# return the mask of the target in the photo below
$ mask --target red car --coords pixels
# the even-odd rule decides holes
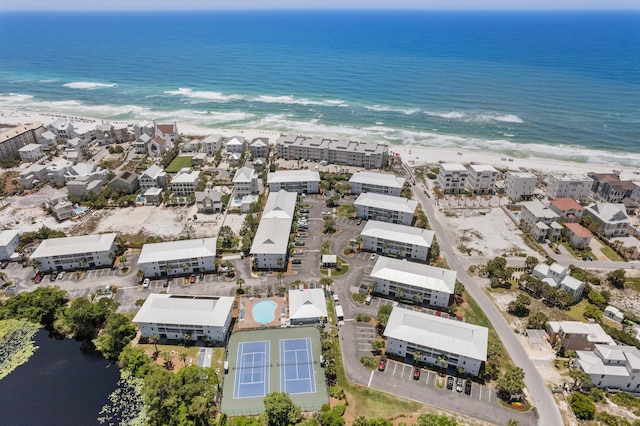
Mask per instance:
[[[38,284],[40,283],[44,275],[41,273],[39,272],[35,275],[34,280],[36,284]]]
[[[193,274],[192,274],[189,279],[190,284],[191,283],[195,283],[196,279],[196,276]]]
[[[419,366],[414,366],[413,377],[414,380],[419,380],[420,378],[421,370]]]
[[[387,361],[387,359],[385,355],[382,355],[379,362],[378,366],[378,370],[380,371],[384,371],[386,367]]]

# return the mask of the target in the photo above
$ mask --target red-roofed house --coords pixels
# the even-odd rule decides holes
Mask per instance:
[[[593,235],[588,229],[578,223],[565,223],[565,233],[569,238],[572,245],[579,248],[579,247],[588,246]]]
[[[584,208],[581,204],[574,200],[570,198],[558,198],[550,201],[550,206],[551,210],[558,214],[566,222],[578,222],[580,219],[584,210]]]
[[[150,157],[158,157],[162,156],[167,149],[169,149],[169,145],[166,140],[159,136],[158,135],[147,144],[148,153]]]
[[[178,130],[175,122],[171,124],[156,124],[155,129],[155,135],[156,137],[160,136],[161,137],[169,142],[175,142],[178,136]]]

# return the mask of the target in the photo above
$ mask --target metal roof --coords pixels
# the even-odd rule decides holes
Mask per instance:
[[[402,188],[405,182],[405,178],[399,177],[392,174],[381,173],[362,171],[360,171],[353,174],[351,178],[349,179],[349,183],[357,183],[390,187],[397,188]]]
[[[179,259],[194,258],[215,257],[216,253],[216,244],[217,238],[203,238],[201,239],[180,240],[168,242],[144,244],[141,251],[138,262],[139,264],[167,261],[171,261]]]
[[[151,293],[132,321],[138,323],[172,324],[183,325],[196,325],[218,327],[224,327],[232,309],[234,297],[185,296]]]
[[[407,198],[374,193],[362,193],[354,203],[357,207],[359,205],[368,207],[413,214],[416,209],[418,204],[417,201],[407,199]]]
[[[369,220],[361,233],[361,236],[388,240],[425,247],[431,247],[434,236],[434,232],[430,230],[404,225],[373,220]]]
[[[117,233],[108,233],[106,234],[96,234],[80,236],[59,238],[46,239],[42,241],[36,250],[32,253],[31,257],[35,259],[47,257],[91,253],[101,252],[110,250],[114,243]]]
[[[426,289],[433,290],[450,294],[454,293],[457,271],[434,267],[427,265],[395,259],[383,256],[379,256],[370,274],[370,277],[409,285]]]
[[[288,294],[289,298],[289,305],[290,319],[295,319],[318,318],[327,317],[327,311],[324,290],[320,289],[309,289],[297,290],[289,290]]]

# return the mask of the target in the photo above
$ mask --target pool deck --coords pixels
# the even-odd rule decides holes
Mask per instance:
[[[250,296],[243,296],[239,298],[238,309],[244,309],[244,317],[241,321],[239,318],[236,324],[236,330],[253,329],[263,327],[267,328],[280,327],[281,325],[281,318],[288,318],[288,315],[284,317],[281,316],[282,308],[285,307],[285,297],[275,296],[266,298],[262,298]],[[264,325],[255,320],[252,313],[253,306],[257,303],[266,300],[271,300],[277,303],[274,313],[274,320]]]

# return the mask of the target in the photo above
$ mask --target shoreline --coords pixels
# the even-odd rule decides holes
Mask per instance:
[[[398,154],[407,165],[414,167],[428,164],[449,163],[470,164],[468,163],[491,165],[499,169],[537,171],[546,173],[585,174],[589,172],[604,173],[611,173],[615,170],[620,172],[620,179],[640,181],[640,171],[631,166],[613,163],[597,163],[560,160],[544,157],[517,157],[472,146],[452,147],[413,145],[402,145],[388,144],[390,156]],[[0,108],[0,124],[17,125],[34,122],[41,122],[46,125],[59,118],[71,119],[76,121],[99,124],[105,120],[115,124],[128,124],[146,120],[112,120],[81,116],[76,116],[53,112],[34,112]],[[226,137],[237,135],[244,136],[248,139],[263,137],[269,138],[269,143],[274,144],[277,139],[283,132],[272,130],[250,129],[225,129],[221,128],[211,129],[203,128],[187,123],[176,121],[180,133],[184,135],[203,137],[212,134],[219,134]],[[317,135],[329,137],[332,135]]]

